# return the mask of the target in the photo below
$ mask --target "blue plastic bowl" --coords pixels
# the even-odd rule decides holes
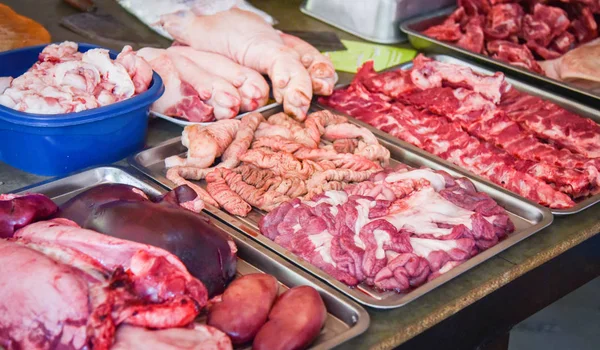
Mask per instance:
[[[151,85],[147,91],[131,98],[111,105],[74,113],[47,115],[20,112],[0,105],[0,160],[22,170],[39,175],[53,176],[62,175],[91,166],[118,161],[143,148],[146,132],[150,105],[164,93],[163,83],[159,75],[154,71]],[[38,55],[46,45],[39,45],[0,53],[0,77],[5,76],[17,77],[27,71],[38,59]],[[100,46],[79,43],[79,51],[84,52]],[[110,51],[110,56],[114,59],[118,53]]]

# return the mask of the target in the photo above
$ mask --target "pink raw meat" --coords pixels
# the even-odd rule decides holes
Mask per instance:
[[[272,81],[274,98],[280,103],[284,103],[284,111],[299,120],[304,120],[312,97],[312,82],[308,73],[298,57],[297,52],[285,45],[277,32],[268,24],[258,16],[249,12],[235,8],[209,16],[197,16],[190,12],[180,12],[163,16],[161,20],[162,26],[177,40],[199,50],[213,52],[227,57],[239,64],[250,68],[264,74],[268,74]]]
[[[203,284],[189,274],[182,263],[174,256],[159,248],[106,236],[96,232],[80,228],[74,223],[65,219],[56,219],[29,225],[15,234],[18,243],[50,256],[62,264],[73,266],[80,271],[88,285],[90,310],[87,319],[87,333],[90,343],[96,348],[105,349],[112,343],[116,326],[121,323],[157,328],[167,328],[187,325],[192,322],[207,301],[207,291]],[[56,327],[52,322],[45,327]]]
[[[267,83],[263,77],[257,72],[251,69],[242,66],[223,56],[208,52],[199,51],[187,46],[172,46],[168,50],[184,56],[193,62],[199,67],[216,75],[226,80],[237,89],[241,98],[240,110],[243,112],[254,110],[265,105],[269,96],[269,88]]]
[[[10,349],[15,348],[26,348],[49,349],[58,346],[63,346],[67,349],[82,349],[87,345],[86,324],[91,311],[89,303],[89,281],[95,281],[92,277],[73,267],[59,263],[39,252],[10,241],[0,240],[0,273],[3,277],[0,283],[0,308],[4,311],[0,321],[0,346]],[[29,319],[33,322],[23,322]]]
[[[165,92],[151,107],[152,110],[166,115],[178,117],[195,122],[204,122],[214,120],[213,108],[204,102],[192,85],[184,81],[164,49],[144,48],[139,51],[139,55],[146,60],[161,77],[165,86]],[[208,98],[206,95],[202,97]]]

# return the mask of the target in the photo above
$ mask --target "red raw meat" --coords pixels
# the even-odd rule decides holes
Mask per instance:
[[[497,4],[492,7],[486,18],[486,24],[484,28],[484,31],[488,39],[493,40],[506,39],[511,35],[519,33],[521,30],[522,21],[524,13],[523,8],[518,4],[511,3],[509,4]]]
[[[356,79],[362,83],[370,92],[379,93],[392,97],[396,97],[418,88],[412,82],[409,71],[395,70],[379,73],[377,73],[374,69],[373,61],[367,61],[356,74]]]
[[[58,208],[54,202],[49,198],[43,195],[39,194],[15,195],[11,194],[0,194],[0,238],[8,238],[12,236],[16,230],[36,221],[49,218],[57,212]]]
[[[460,39],[462,35],[461,29],[459,23],[443,23],[445,24],[430,27],[422,33],[438,40],[450,42],[454,42]]]
[[[431,271],[429,263],[426,259],[411,253],[404,253],[400,254],[393,252],[387,252],[388,264],[378,272],[374,279],[373,284],[378,288],[384,290],[388,290],[405,291],[418,286],[424,283],[430,275]]]
[[[402,101],[421,109],[426,109],[434,113],[445,117],[449,120],[458,124],[470,134],[495,145],[520,160],[515,162],[515,167],[537,178],[553,185],[561,191],[575,197],[582,197],[588,195],[591,189],[600,184],[599,165],[594,164],[593,160],[572,153],[567,150],[558,150],[550,145],[541,142],[535,137],[521,128],[519,124],[509,118],[493,104],[477,93],[463,89],[433,88],[406,96]],[[585,172],[575,168],[585,168]]]
[[[569,32],[565,32],[560,35],[554,39],[549,48],[562,54],[567,52],[572,49],[576,41],[575,36]]]
[[[436,25],[429,28],[423,32],[425,34],[434,38],[438,40],[452,42],[459,40],[462,36],[461,28],[470,18],[466,16],[464,8],[460,7],[447,17],[442,24]]]
[[[561,56],[563,54],[550,48],[547,48],[538,44],[534,41],[530,41],[526,43],[527,47],[544,59],[547,60],[555,59]]]
[[[70,266],[59,263],[41,253],[20,244],[0,239],[0,273],[3,277],[3,288],[0,288],[0,307],[3,311],[0,321],[0,345],[7,348],[38,349],[48,349],[62,346],[69,349],[82,349],[87,345],[86,324],[90,313],[88,280],[93,278],[82,271]],[[23,322],[28,319],[32,322]]]
[[[465,33],[458,41],[456,45],[470,51],[477,53],[482,53],[484,46],[484,32],[482,27],[484,20],[483,16],[473,16],[468,22],[464,28]]]
[[[589,158],[600,158],[600,126],[590,119],[581,117],[562,108],[550,102],[534,96],[528,95],[513,89],[504,96],[499,106],[512,119],[516,121],[524,128],[542,139],[568,149]]]
[[[533,10],[533,15],[536,20],[542,20],[548,24],[552,30],[551,35],[555,37],[561,34],[566,31],[569,27],[570,23],[567,13],[562,9],[558,7],[549,6],[538,3],[536,3]]]
[[[570,28],[580,44],[591,40],[598,37],[598,27],[592,12],[590,8],[586,7],[581,7],[577,12],[575,19],[571,22],[571,26]]]
[[[528,1],[506,0],[457,0],[458,9],[440,25],[429,28],[423,32],[439,40],[453,43],[457,46],[473,52],[485,55],[540,74],[546,74],[536,59],[554,60],[580,45],[598,37],[598,27],[594,14],[600,14],[600,1],[594,0]],[[484,36],[481,40],[481,30]],[[483,16],[483,20],[476,19]]]
[[[535,41],[539,46],[547,47],[554,38],[562,34],[568,29],[570,22],[566,12],[563,9],[556,7],[544,5],[536,3],[533,10],[533,15],[525,15],[523,23],[523,38],[527,41]]]
[[[467,15],[464,8],[462,7],[458,7],[453,13],[448,16],[448,18],[443,22],[445,23],[449,22],[460,23],[461,27],[463,27],[469,19],[471,17]]]
[[[424,91],[415,91],[401,96],[398,100],[445,115],[457,107],[465,107],[456,115],[449,114],[448,118],[459,118],[454,122],[448,122],[443,118],[396,103],[386,102],[380,94],[367,93],[358,81],[354,81],[346,91],[336,91],[332,97],[321,102],[354,116],[391,134],[489,179],[508,189],[547,206],[562,208],[574,205],[573,200],[545,182],[559,182],[562,189],[578,197],[596,189],[598,185],[598,162],[588,155],[581,155],[558,148],[554,145],[536,141],[539,134],[506,112],[511,119],[482,119],[482,112],[476,108],[458,102],[448,92],[455,92],[439,83],[423,85]],[[573,143],[588,143],[583,126]],[[492,102],[482,98],[480,110],[496,109]],[[489,141],[493,144],[473,138],[470,133]],[[435,75],[429,70],[425,75],[428,80]],[[414,67],[419,67],[420,58],[416,58]],[[506,147],[511,154],[494,146]],[[428,92],[429,89],[438,89],[434,92]],[[501,95],[508,96],[505,92],[501,90]],[[446,69],[447,75],[452,65]],[[471,123],[480,119],[480,123]]]
[[[527,42],[532,41],[537,43],[542,46],[547,46],[552,39],[552,29],[545,21],[533,18],[535,17],[528,14],[524,16],[522,25],[523,27],[523,37]]]
[[[487,48],[492,57],[533,71],[541,74],[543,71],[540,65],[538,64],[530,50],[524,45],[520,45],[509,41],[501,40],[487,42]]]
[[[464,7],[467,15],[472,16],[479,14],[487,14],[490,10],[491,6],[489,0],[458,0],[457,3],[458,7]]]

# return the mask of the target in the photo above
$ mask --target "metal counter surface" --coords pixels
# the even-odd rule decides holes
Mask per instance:
[[[555,262],[573,258],[571,253],[582,242],[596,242],[598,238],[590,239],[600,231],[600,204],[579,213],[566,217],[556,217],[551,226],[491,259],[405,307],[393,310],[380,310],[368,309],[371,319],[371,326],[366,332],[341,348],[354,349],[387,349],[396,347],[414,337],[425,338],[434,331],[438,334],[438,328],[430,329],[438,324],[450,329],[448,319],[452,316],[453,329],[443,331],[450,335],[448,339],[438,338],[436,349],[453,348],[463,348],[452,342],[470,332],[484,343],[491,334],[502,332],[494,329],[503,325],[490,321],[485,313],[491,311],[480,305],[514,286],[519,286],[518,293],[502,304],[498,304],[499,308],[514,308],[515,319],[528,317],[519,309],[520,305],[534,305],[539,310],[569,291],[561,291],[547,301],[538,302],[531,299],[532,290],[540,290],[540,279],[527,277],[545,268],[535,269],[543,265],[553,268],[544,278],[564,278],[570,275],[583,274],[581,278],[573,278],[569,285],[570,291],[600,274],[599,254],[595,253],[583,260],[574,260],[587,265],[562,269]],[[61,17],[76,12],[58,0],[11,0],[3,2],[20,13],[33,18],[46,26],[55,41],[67,40],[90,41],[59,26],[58,21]],[[278,28],[284,30],[334,30],[344,39],[361,40],[302,14],[299,10],[300,0],[253,0],[253,4],[274,16],[279,22]],[[0,162],[0,194],[47,179],[19,171]],[[183,128],[160,119],[154,119],[150,121],[147,146],[152,146],[180,134]],[[144,38],[151,38],[159,46],[168,45],[167,41],[137,23],[132,24]],[[120,11],[111,0],[95,0],[101,6],[105,4],[107,12]],[[480,318],[461,317],[467,308],[479,313]],[[117,12],[118,17],[131,22],[137,21],[128,14]],[[550,280],[541,279],[547,283],[546,288],[567,284],[567,282],[554,283]],[[341,73],[340,83],[349,82],[350,75]],[[551,291],[541,290],[538,298],[545,298]],[[516,321],[500,320],[506,324]],[[470,324],[454,324],[458,322],[470,322]],[[413,341],[405,345],[415,345]],[[116,164],[127,164],[122,161]]]

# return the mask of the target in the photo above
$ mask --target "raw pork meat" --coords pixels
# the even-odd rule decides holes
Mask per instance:
[[[11,347],[54,348],[58,343],[66,348],[81,349],[89,345],[96,349],[107,349],[112,345],[116,328],[121,323],[158,329],[184,326],[192,322],[207,301],[207,293],[202,283],[190,276],[181,261],[166,251],[150,246],[114,238],[81,228],[71,221],[63,218],[28,225],[15,233],[14,242],[0,241],[2,263],[0,268],[8,269],[1,274],[19,279],[8,286],[0,289],[2,309],[9,312],[0,322],[0,345]],[[27,307],[14,307],[14,300],[27,299]],[[33,323],[25,323],[24,319],[38,320]]]
[[[204,214],[198,213],[196,204],[198,200],[194,191],[186,186],[178,187],[159,198],[150,199],[138,188],[122,184],[102,184],[91,188],[75,196],[60,206],[59,216],[73,221],[85,228],[117,238],[150,245],[167,251],[178,257],[192,276],[200,280],[206,288],[210,298],[223,292],[226,286],[235,276],[237,259],[236,255],[237,249],[234,243],[226,233],[214,226]]]
[[[506,0],[497,1],[483,0],[457,0],[458,9],[442,22],[443,23],[429,27],[422,33],[438,40],[453,43],[460,47],[476,53],[489,55],[493,58],[560,80],[571,82],[568,72],[564,78],[558,73],[561,69],[552,67],[555,63],[547,63],[543,60],[554,60],[573,49],[598,37],[598,27],[594,14],[600,14],[600,6],[597,1],[528,1]],[[575,75],[589,77],[589,72],[585,67],[577,65],[569,65]],[[584,54],[588,57],[597,57],[589,50]],[[590,84],[586,85],[579,85],[584,88],[591,88]],[[541,63],[545,69],[539,68]],[[591,87],[598,88],[596,84]],[[540,60],[539,65],[536,59]]]
[[[182,144],[188,148],[188,153],[185,159],[176,156],[168,158],[165,163],[167,167],[186,165],[196,166],[202,168],[206,168],[212,165],[217,157],[222,155],[233,141],[239,128],[240,124],[240,120],[227,120],[216,123],[207,126],[197,125],[190,125],[185,127],[182,136]]]
[[[531,200],[555,208],[566,208],[574,205],[573,198],[581,198],[598,192],[600,188],[600,163],[596,145],[600,144],[600,127],[592,121],[569,112],[547,101],[521,93],[507,85],[502,74],[484,78],[457,66],[440,63],[432,64],[428,58],[416,57],[413,69],[405,72],[386,72],[380,75],[374,72],[370,64],[365,64],[348,89],[336,91],[330,98],[320,100],[325,104],[341,110],[419,147],[463,167]],[[402,85],[401,93],[384,87]],[[378,83],[385,77],[387,84]],[[393,84],[394,77],[400,83]]]
[[[152,330],[139,327],[134,327],[127,325],[122,326],[117,330],[115,342],[110,350],[145,350],[149,349],[158,350],[179,350],[183,348],[193,350],[232,350],[232,343],[228,336],[216,328],[196,323],[192,328],[174,328],[163,330]]]
[[[237,115],[240,107],[241,99],[237,90],[231,83],[207,70],[200,67],[189,59],[172,51],[167,51],[167,54],[182,79],[187,82],[198,92],[198,96],[209,105],[213,107],[214,118],[218,120],[225,119],[231,119]]]
[[[38,194],[19,195],[5,194],[0,194],[0,238],[7,238],[12,237],[15,231],[33,222],[49,218],[57,212],[58,208],[52,200],[45,196]]]
[[[162,26],[177,40],[198,50],[211,52],[225,56],[239,64],[270,76],[273,87],[273,94],[278,103],[283,103],[285,111],[299,120],[304,120],[312,97],[312,81],[306,69],[300,60],[296,51],[286,46],[276,31],[258,16],[249,12],[235,8],[209,16],[197,16],[188,11],[179,12],[161,17]]]
[[[171,51],[181,55],[187,58],[193,62],[199,67],[221,77],[237,88],[241,99],[240,111],[245,112],[254,110],[265,105],[269,96],[269,87],[266,81],[260,74],[253,70],[239,65],[226,57],[212,53],[199,51],[190,47],[182,46],[172,46],[166,51]]]
[[[152,67],[161,77],[165,84],[165,94],[153,104],[152,110],[159,113],[199,122],[233,118],[239,113],[241,98],[237,88],[225,79],[200,66],[187,56],[181,55],[179,51],[150,48],[144,48],[139,51],[139,55],[148,61]]]
[[[363,282],[380,289],[402,292],[419,286],[428,280],[443,273],[481,251],[489,248],[515,229],[505,211],[486,195],[476,191],[472,183],[465,178],[455,179],[443,172],[436,172],[429,169],[413,169],[403,166],[393,172],[385,171],[375,175],[370,180],[346,187],[345,191],[327,191],[309,201],[292,200],[279,206],[260,221],[261,233],[343,282],[352,286]]]
[[[84,272],[74,267],[62,264],[39,252],[16,243],[0,239],[0,273],[3,277],[0,283],[0,306],[4,312],[0,322],[0,346],[9,349],[50,349],[61,345],[68,349],[82,349],[87,345],[86,326],[91,310],[89,303],[90,293],[87,279],[93,279]],[[36,320],[28,323],[23,320]]]
[[[135,95],[146,91],[152,80],[152,71],[149,65],[141,59],[130,47],[126,46],[116,60],[111,60],[107,49],[93,49],[83,53],[78,52],[78,45],[72,42],[48,45],[40,54],[38,60],[27,72],[11,81],[9,87],[1,89],[0,104],[22,112],[42,114],[57,114],[78,112],[111,104],[127,99]]]
[[[179,73],[164,49],[144,48],[139,51],[139,55],[146,60],[161,77],[165,86],[165,93],[150,107],[154,111],[163,114],[186,119],[192,121],[201,122],[210,121],[214,118],[213,113],[213,108],[200,99],[198,92],[194,89],[192,85],[186,82],[180,77]]]
[[[310,74],[312,82],[313,93],[319,95],[331,95],[332,92],[338,77],[332,62],[328,57],[322,54],[315,48],[301,39],[291,35],[280,32],[280,35],[285,45],[291,48],[298,53],[300,60]]]
[[[241,121],[233,120],[220,121],[205,127],[197,125],[186,127],[181,141],[188,149],[188,155],[185,159],[177,156],[166,158],[165,164],[168,169],[167,178],[177,185],[185,184],[194,189],[203,200],[212,205],[221,207],[235,215],[246,216],[255,207],[268,212],[281,203],[302,196],[309,198],[326,190],[341,189],[349,183],[362,181],[389,163],[390,153],[368,129],[348,123],[346,117],[323,110],[309,114],[304,123],[298,122],[283,112],[272,115],[265,121],[261,114],[253,113],[244,116]],[[206,189],[187,180],[206,181]],[[210,168],[219,156],[221,160]]]

